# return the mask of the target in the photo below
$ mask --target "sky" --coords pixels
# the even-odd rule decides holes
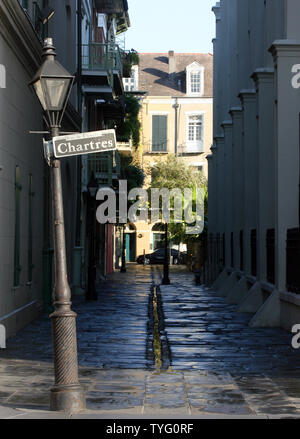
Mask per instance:
[[[216,0],[128,0],[131,26],[125,34],[126,50],[134,49],[140,52],[167,52],[170,50],[180,53],[185,53],[189,52],[212,53],[213,51],[211,40],[215,37],[215,17],[211,9],[216,4]]]

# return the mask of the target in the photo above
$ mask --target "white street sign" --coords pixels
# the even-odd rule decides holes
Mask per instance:
[[[53,147],[53,153],[54,157],[59,158],[88,154],[104,152],[116,150],[117,146],[115,130],[103,130],[101,131],[91,132],[71,135],[55,137],[52,139]]]

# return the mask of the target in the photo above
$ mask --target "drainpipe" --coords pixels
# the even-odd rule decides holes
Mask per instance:
[[[175,150],[175,155],[178,156],[178,113],[177,115],[179,106],[177,99],[176,97],[175,103],[173,107],[175,110],[175,145],[174,152]]]
[[[78,40],[77,55],[78,60],[77,63],[77,89],[78,107],[78,111],[81,117],[82,115],[82,0],[77,0],[77,36]]]

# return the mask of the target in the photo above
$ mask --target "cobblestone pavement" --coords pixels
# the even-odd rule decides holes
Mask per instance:
[[[51,413],[47,411],[49,406],[49,389],[53,384],[51,332],[49,317],[45,314],[8,341],[6,350],[0,350],[0,418],[44,418],[137,416],[174,417],[228,416],[239,417],[294,417],[300,415],[300,352],[291,349],[291,334],[279,329],[249,328],[248,323],[252,315],[235,312],[235,306],[226,304],[224,299],[207,289],[195,285],[193,275],[178,267],[172,267],[170,274],[172,285],[157,287],[161,279],[161,268],[130,265],[126,274],[114,273],[106,283],[99,285],[99,298],[97,302],[86,302],[81,298],[74,298],[72,308],[78,313],[77,326],[80,381],[86,390],[87,402],[87,411],[79,415]]]

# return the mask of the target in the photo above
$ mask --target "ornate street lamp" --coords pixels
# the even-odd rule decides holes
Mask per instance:
[[[36,94],[45,113],[45,120],[48,126],[51,130],[52,138],[59,134],[58,133],[65,110],[71,91],[74,81],[74,76],[70,75],[66,69],[59,63],[55,60],[56,54],[52,39],[47,37],[44,42],[42,57],[43,57],[43,63],[38,71],[32,80],[30,84],[33,87]]]
[[[88,213],[90,216],[90,220],[89,222],[90,226],[89,237],[90,239],[89,252],[88,281],[88,285],[86,297],[86,300],[97,300],[96,279],[96,269],[95,246],[95,197],[99,186],[96,178],[93,171],[87,187],[89,194],[89,206]]]
[[[85,398],[83,390],[79,384],[78,377],[77,341],[76,332],[76,314],[71,309],[71,291],[68,283],[67,272],[63,202],[60,160],[51,158],[51,182],[54,229],[54,246],[55,280],[53,295],[54,312],[50,315],[52,326],[54,358],[55,384],[51,391],[50,406],[51,410],[75,412],[85,409]],[[48,38],[44,41],[43,55],[43,63],[30,84],[33,88],[39,100],[44,111],[44,118],[51,132],[52,137],[58,136],[61,123],[71,90],[75,78],[67,72],[55,59],[56,54],[52,39]]]

